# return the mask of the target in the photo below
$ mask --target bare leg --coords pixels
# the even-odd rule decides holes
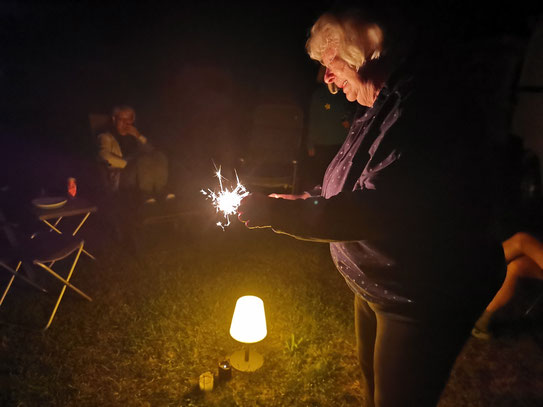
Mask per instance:
[[[487,306],[485,311],[478,319],[471,334],[482,339],[487,339],[491,336],[488,331],[489,325],[494,312],[506,305],[511,300],[514,295],[517,283],[519,278],[532,278],[543,279],[543,243],[526,233],[520,231],[502,243],[507,264],[507,270],[506,277],[501,287],[492,300]]]
[[[510,301],[514,294],[518,279],[522,277],[527,278],[532,278],[543,279],[543,270],[532,260],[528,256],[517,257],[517,258],[509,263],[507,267],[507,272],[505,280],[502,286],[486,309],[489,312],[494,312],[505,305]]]
[[[508,263],[520,256],[526,256],[533,260],[542,270],[543,268],[543,243],[527,233],[519,232],[514,235],[510,238],[503,242],[503,245],[506,261]]]

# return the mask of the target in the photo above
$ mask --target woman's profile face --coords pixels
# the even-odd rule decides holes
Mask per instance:
[[[332,83],[338,88],[342,90],[348,100],[352,102],[355,101],[361,105],[371,107],[375,100],[374,88],[368,83],[362,80],[357,71],[345,61],[338,56],[334,50],[326,50],[323,54],[321,62],[326,68],[324,79],[326,84]]]

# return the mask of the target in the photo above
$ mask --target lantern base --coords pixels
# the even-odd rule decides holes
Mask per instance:
[[[233,353],[230,357],[230,362],[231,366],[240,371],[249,372],[255,371],[260,368],[263,364],[263,356],[258,353],[259,352],[253,351],[249,352],[248,348],[247,350],[240,350]]]

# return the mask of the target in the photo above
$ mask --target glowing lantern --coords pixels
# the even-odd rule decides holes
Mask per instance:
[[[267,331],[264,307],[263,301],[259,298],[254,296],[244,296],[237,300],[230,329],[230,335],[237,341],[248,344],[260,341],[266,337]],[[230,358],[231,365],[238,370],[243,371],[254,371],[261,367],[263,363],[263,357],[255,351],[250,352],[248,346],[243,350],[237,351],[232,354]]]

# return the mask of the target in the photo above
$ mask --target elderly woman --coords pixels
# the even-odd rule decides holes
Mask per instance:
[[[324,14],[313,25],[306,47],[310,57],[326,66],[325,82],[342,91],[347,99],[367,108],[360,109],[354,119],[347,138],[325,173],[321,196],[248,195],[239,207],[239,218],[250,228],[271,227],[274,231],[298,238],[329,243],[334,263],[355,296],[355,328],[367,406],[431,406],[437,404],[455,359],[469,335],[473,324],[501,283],[505,269],[502,249],[498,239],[493,237],[491,213],[492,193],[492,174],[481,118],[471,102],[469,90],[462,86],[460,61],[447,55],[442,60],[423,49],[402,55],[387,52],[381,27],[353,12],[346,14]],[[456,76],[450,66],[455,61]]]

